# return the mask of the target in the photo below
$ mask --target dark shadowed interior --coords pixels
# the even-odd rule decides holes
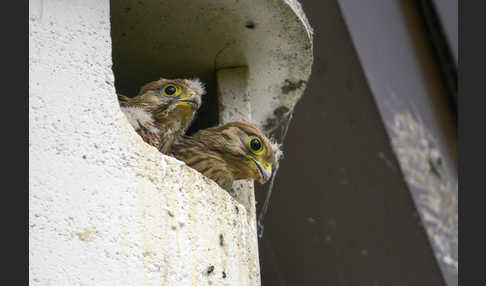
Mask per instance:
[[[262,277],[262,285],[405,285],[446,285],[396,158],[392,150],[385,128],[348,31],[337,1],[300,0],[314,31],[314,60],[313,71],[304,96],[297,105],[284,144],[284,158],[281,163],[264,223],[264,233],[259,245]],[[267,187],[256,184],[257,210],[263,205]]]

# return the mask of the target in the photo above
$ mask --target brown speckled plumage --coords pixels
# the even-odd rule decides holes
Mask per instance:
[[[143,86],[137,96],[131,98],[121,95],[117,96],[122,110],[131,124],[144,141],[160,150],[164,154],[168,153],[173,143],[181,136],[185,134],[201,104],[201,97],[204,93],[204,86],[196,79],[159,79],[161,80],[151,82]],[[177,93],[172,94],[178,96],[170,96],[164,91],[168,86],[173,86]]]
[[[178,159],[183,161],[189,166],[197,170],[220,185],[225,190],[230,191],[234,180],[243,179],[254,179],[263,184],[269,179],[272,171],[272,167],[276,162],[276,150],[270,141],[251,123],[244,121],[236,121],[221,126],[200,130],[192,136],[183,136],[172,146],[171,155]],[[257,154],[250,149],[250,141],[258,137],[264,149]]]

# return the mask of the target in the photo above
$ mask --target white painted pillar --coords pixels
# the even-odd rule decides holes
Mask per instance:
[[[260,280],[253,222],[249,224],[246,210],[216,184],[176,159],[164,155],[141,140],[121,112],[116,98],[112,71],[109,0],[73,0],[30,0],[29,12],[29,285],[260,285]]]
[[[221,102],[221,122],[238,119],[252,119],[260,128],[273,121],[274,109],[283,106],[291,110],[302,94],[312,65],[312,32],[297,0],[247,1],[230,2],[218,0],[208,7],[206,1],[191,1],[191,10],[181,1],[172,0],[162,5],[156,1],[116,1],[100,0],[30,0],[29,8],[29,283],[33,285],[260,285],[253,185],[249,182],[239,182],[234,185],[236,197],[245,207],[238,203],[215,183],[176,159],[163,155],[140,138],[129,124],[120,110],[115,93],[112,66],[112,33],[117,41],[118,67],[122,67],[117,77],[117,81],[152,80],[150,68],[157,67],[155,73],[172,72],[175,67],[192,75],[204,74],[216,68]],[[221,69],[242,62],[252,68]],[[182,25],[194,34],[173,33]],[[228,55],[216,62],[214,56],[223,51]],[[161,25],[165,29],[152,29]]]
[[[223,124],[238,120],[246,120],[252,122],[251,113],[251,105],[249,95],[247,90],[248,84],[248,69],[245,67],[238,67],[236,68],[229,68],[221,69],[216,72],[218,88],[219,112],[219,118],[220,124]],[[258,243],[256,225],[256,212],[254,188],[254,184],[253,180],[238,180],[233,183],[232,196],[240,203],[244,206],[247,211],[247,216],[250,235],[247,242],[252,253],[253,261],[249,261],[250,267],[259,273],[258,247]],[[260,285],[260,281],[255,280],[253,285]]]

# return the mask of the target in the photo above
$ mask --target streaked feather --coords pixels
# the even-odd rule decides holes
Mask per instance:
[[[204,86],[198,79],[174,79],[170,80],[166,79],[161,79],[156,81],[150,82],[142,86],[137,96],[132,98],[122,95],[118,95],[118,99],[122,110],[130,123],[143,140],[149,144],[155,147],[163,153],[167,154],[175,140],[185,134],[197,112],[201,102],[201,96],[205,93]],[[176,97],[165,96],[162,92],[162,88],[167,84],[175,84],[181,87],[182,93]],[[187,103],[187,100],[194,98],[194,101]]]
[[[273,166],[276,162],[274,146],[253,124],[245,121],[236,121],[222,126],[214,127],[198,131],[192,136],[183,136],[172,146],[171,155],[184,162],[189,166],[197,170],[207,177],[214,181],[225,190],[230,191],[232,187],[234,180],[245,179],[256,179],[257,173],[254,160],[249,159],[252,155],[248,149],[246,139],[249,136],[257,136],[262,139],[265,150],[260,159]]]

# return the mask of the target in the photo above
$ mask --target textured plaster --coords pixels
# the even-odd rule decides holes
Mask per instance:
[[[129,124],[119,108],[115,93],[111,54],[110,19],[110,1],[88,0],[31,0],[29,4],[29,276],[30,285],[260,285],[255,219],[253,184],[245,181],[236,183],[237,199],[246,197],[246,208],[210,180],[175,159],[161,154],[154,148],[144,143]],[[173,48],[180,51],[171,57],[176,61],[190,54],[196,54],[198,58],[189,58],[192,66],[204,68],[198,71],[185,64],[169,66],[204,74],[205,68],[220,69],[236,64],[249,67],[244,78],[235,78],[237,85],[232,90],[246,90],[249,97],[232,103],[245,105],[250,119],[262,127],[274,113],[272,109],[283,105],[290,111],[303,93],[312,61],[311,31],[296,1],[272,1],[238,1],[230,8],[224,0],[200,8],[203,16],[183,24],[188,27],[200,26],[207,30],[203,37],[217,36],[221,41],[197,46],[199,53],[177,44],[177,33],[168,29],[137,29],[133,27],[153,18],[168,20],[186,1],[171,1],[152,10],[155,1],[121,2],[130,5],[145,6],[152,12],[130,18],[137,20],[129,30],[148,39],[153,31],[158,35],[152,45],[135,38],[126,37],[130,41],[121,43],[126,47],[135,47],[149,57],[154,55],[140,47],[148,47],[152,52],[165,53]],[[142,55],[134,53],[128,57],[141,63],[142,70],[150,68]],[[208,31],[208,21],[226,31]],[[158,42],[167,31],[172,32],[167,42]],[[129,76],[137,78],[138,74],[136,68],[128,70]],[[156,11],[172,12],[160,18]],[[224,16],[218,22],[214,17],[222,11]],[[238,119],[230,115],[222,121]],[[263,9],[253,9],[254,2]],[[163,71],[157,68],[157,77]],[[208,58],[211,64],[205,65]]]
[[[30,1],[29,14],[29,248],[29,281],[31,285],[259,285],[259,279],[254,229],[248,225],[246,210],[213,182],[176,160],[161,154],[154,148],[144,143],[131,127],[119,109],[115,94],[111,55],[109,2],[96,0],[84,1],[39,1]]]
[[[450,174],[443,162],[443,155],[438,147],[437,140],[427,128],[419,116],[407,112],[396,114],[388,124],[391,130],[392,145],[396,153],[406,180],[410,186],[422,218],[423,225],[428,234],[438,260],[452,271],[458,274],[458,186],[456,178]]]
[[[245,120],[252,121],[251,114],[251,108],[248,96],[248,83],[247,79],[248,71],[246,67],[241,67],[237,68],[223,69],[217,71],[219,110],[220,123],[224,124],[236,120]],[[246,211],[249,231],[252,234],[248,235],[250,256],[258,258],[258,244],[256,226],[256,208],[255,201],[254,184],[253,180],[236,180],[233,184],[231,195],[237,201],[242,204]],[[260,266],[258,260],[248,261],[249,267],[259,275],[260,273]],[[255,281],[257,285],[260,285],[260,281]]]
[[[112,30],[117,78],[117,85],[134,90],[149,79],[157,78],[161,73],[169,77],[189,77],[212,78],[217,70],[239,67],[248,68],[247,85],[247,93],[251,109],[251,117],[255,124],[267,134],[274,130],[282,120],[282,116],[291,111],[303,94],[310,74],[313,60],[312,51],[312,30],[297,0],[249,0],[245,1],[231,0],[216,0],[212,1],[194,0],[166,0],[162,6],[159,1],[112,0]],[[280,114],[277,110],[286,110],[285,114]]]

